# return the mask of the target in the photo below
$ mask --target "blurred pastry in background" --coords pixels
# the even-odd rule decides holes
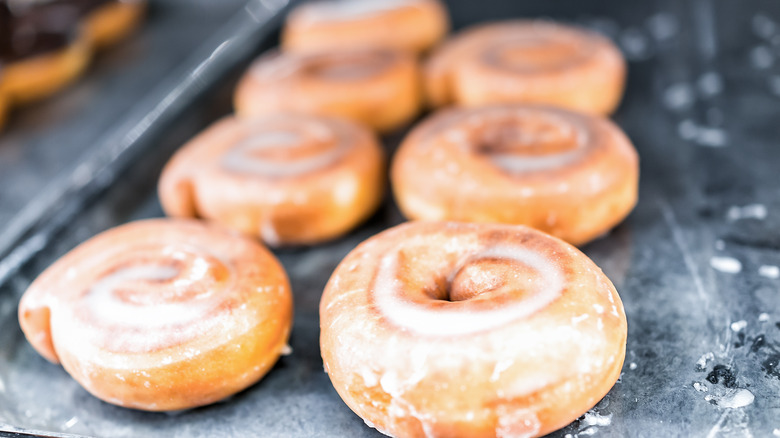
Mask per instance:
[[[331,239],[346,233],[373,213],[381,202],[384,192],[386,175],[382,150],[374,134],[367,128],[346,120],[300,115],[275,115],[254,119],[225,118],[208,128],[176,153],[163,170],[159,186],[160,201],[167,215],[181,217],[200,217],[261,238],[271,246],[311,244]]]
[[[391,176],[394,194],[400,209],[409,219],[519,224],[531,226],[576,245],[581,245],[602,235],[624,219],[637,203],[639,170],[637,153],[630,141],[616,125],[606,118],[587,115],[553,107],[517,104],[476,108],[452,108],[435,114],[413,129],[401,145],[392,163]]]
[[[42,3],[31,3],[23,8],[9,9],[10,2],[0,2],[0,62],[5,66],[3,77],[0,83],[0,94],[4,94],[13,105],[25,103],[43,98],[57,91],[77,78],[88,64],[91,52],[88,42],[79,28],[79,17],[77,8],[64,2]]]
[[[8,101],[5,95],[0,91],[0,130],[2,129],[5,123],[7,117],[9,106]],[[2,69],[2,65],[0,65],[0,84],[2,81],[2,77],[3,73]]]
[[[106,47],[119,41],[137,27],[143,16],[146,4],[145,0],[0,0],[0,63],[4,64],[5,71],[0,83],[0,95],[4,95],[10,105],[18,105],[38,100],[58,91],[81,75],[89,63],[93,50]]]
[[[116,43],[124,38],[137,28],[143,18],[146,7],[146,0],[79,0],[75,2],[82,8],[84,32],[94,48],[99,49],[107,47]]]
[[[548,104],[597,115],[610,115],[620,102],[623,93],[626,73],[626,64],[618,48],[608,39],[594,32],[551,22],[518,20],[479,25],[459,33],[434,52],[424,67],[425,89],[428,104],[435,107],[453,104],[472,106],[500,103],[533,103]]]
[[[237,116],[250,117],[286,112],[331,116],[350,119],[366,125],[381,132],[386,132],[397,128],[410,120],[419,112],[421,104],[420,75],[416,58],[411,53],[389,50],[360,49],[347,51],[330,51],[304,54],[270,51],[259,58],[248,70],[240,81],[235,93],[234,102]]]
[[[449,29],[449,20],[444,5],[438,0],[334,0],[307,3],[298,7],[289,14],[282,35],[282,48],[287,51],[304,51],[337,50],[368,47],[397,49],[418,53],[425,52],[442,39]]]
[[[39,354],[54,363],[61,363],[65,370],[90,393],[110,404],[151,411],[181,410],[213,403],[252,385],[268,372],[286,348],[292,321],[292,296],[287,275],[278,260],[262,245],[237,233],[193,221],[154,219],[126,224],[104,232],[83,243],[51,265],[27,289],[19,305],[19,322],[26,337]]]

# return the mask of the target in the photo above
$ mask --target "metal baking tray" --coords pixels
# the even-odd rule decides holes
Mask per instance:
[[[773,1],[718,2],[710,0],[637,2],[562,0],[557,2],[463,1],[449,2],[455,28],[476,22],[514,17],[549,17],[596,28],[616,40],[630,61],[627,95],[614,118],[633,140],[641,156],[640,203],[630,217],[607,236],[582,248],[614,282],[624,302],[629,324],[627,355],[620,381],[591,412],[551,436],[568,438],[592,436],[643,436],[758,437],[780,435],[780,279],[776,278],[780,259],[780,125],[780,28],[780,4]],[[175,149],[214,120],[230,111],[230,94],[243,65],[276,39],[279,20],[254,27],[257,38],[252,47],[236,49],[236,26],[201,59],[227,57],[225,70],[212,76],[194,67],[181,83],[198,82],[197,90],[162,97],[178,110],[140,130],[132,153],[109,155],[102,168],[108,169],[72,191],[57,196],[56,208],[28,223],[0,264],[5,269],[0,290],[0,435],[69,436],[258,436],[273,437],[378,436],[342,403],[323,371],[319,350],[318,302],[325,283],[340,259],[362,240],[403,220],[390,197],[371,219],[345,237],[323,245],[275,251],[290,275],[295,298],[295,319],[290,343],[293,349],[258,384],[214,406],[168,414],[139,412],[108,405],[89,395],[59,367],[46,362],[25,342],[16,317],[18,298],[32,279],[63,253],[98,232],[130,220],[163,215],[154,190],[161,167]],[[126,136],[135,111],[126,112],[112,132]],[[383,139],[390,155],[404,135],[403,130]],[[270,14],[282,3],[250,3]],[[79,143],[78,136],[61,136],[60,144]],[[257,8],[238,11],[238,16],[254,16]]]

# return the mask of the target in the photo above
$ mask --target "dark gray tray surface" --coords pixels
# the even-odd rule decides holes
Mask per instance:
[[[588,415],[552,436],[698,436],[771,437],[780,426],[780,282],[772,267],[780,266],[780,179],[778,68],[773,63],[780,34],[768,19],[780,20],[780,5],[774,2],[688,2],[463,2],[451,4],[456,24],[514,16],[551,16],[597,27],[617,39],[631,61],[627,96],[615,118],[637,145],[641,158],[640,204],[627,221],[605,237],[583,248],[615,283],[623,299],[629,323],[628,349],[623,374],[613,389]],[[176,123],[147,155],[78,215],[78,222],[60,232],[44,251],[0,289],[0,422],[31,429],[110,436],[378,436],[341,402],[323,371],[318,346],[318,304],[322,288],[339,260],[360,241],[402,220],[391,200],[368,222],[344,238],[322,246],[275,251],[290,274],[296,302],[291,355],[283,358],[261,382],[221,404],[174,414],[141,413],[108,405],[87,394],[59,367],[47,363],[30,348],[20,332],[15,314],[18,297],[34,276],[65,251],[99,231],[128,220],[162,215],[153,189],[162,163],[173,150],[221,111],[229,110],[230,82]],[[403,132],[385,139],[389,151],[394,149]]]

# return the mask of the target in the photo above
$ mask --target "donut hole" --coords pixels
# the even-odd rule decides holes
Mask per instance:
[[[556,155],[579,148],[580,142],[578,131],[572,125],[560,119],[534,114],[522,114],[511,117],[507,117],[490,123],[477,133],[477,137],[474,141],[476,152],[483,155],[495,155],[518,154],[530,156]]]
[[[524,264],[511,260],[500,258],[481,258],[468,263],[459,268],[452,277],[447,286],[446,300],[452,302],[475,300],[494,300],[503,295],[510,294],[514,296],[532,293],[540,287],[541,279],[539,273],[534,269]]]

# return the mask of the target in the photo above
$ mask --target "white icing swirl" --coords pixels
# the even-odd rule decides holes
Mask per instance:
[[[293,177],[313,172],[333,164],[341,157],[352,144],[345,136],[336,135],[335,131],[324,125],[315,123],[310,123],[295,130],[286,130],[279,128],[275,130],[262,131],[251,134],[223,155],[222,164],[226,170],[270,177]],[[325,143],[328,147],[323,148],[316,154],[289,160],[278,160],[262,158],[255,153],[282,148],[292,149],[305,147],[309,141]]]
[[[385,50],[362,50],[358,51],[329,52],[301,55],[282,53],[273,53],[264,56],[257,60],[250,68],[251,75],[264,83],[272,82],[269,86],[280,87],[280,81],[289,80],[293,81],[303,77],[344,84],[350,84],[356,81],[370,79],[380,74],[399,59],[397,53]]]
[[[374,284],[374,302],[378,310],[393,324],[425,335],[438,336],[454,336],[472,334],[496,328],[531,315],[544,308],[560,296],[564,286],[564,276],[559,267],[537,252],[527,249],[505,246],[498,246],[479,251],[468,259],[468,263],[491,258],[512,260],[525,265],[538,272],[542,279],[543,288],[527,295],[523,300],[507,305],[485,310],[465,310],[456,303],[450,306],[433,309],[399,297],[399,291],[403,286],[397,276],[398,253],[392,252],[381,259]]]
[[[575,162],[583,156],[594,140],[586,121],[578,117],[573,117],[550,110],[515,110],[510,112],[500,110],[481,114],[478,119],[461,127],[458,123],[453,123],[448,131],[443,133],[445,141],[454,143],[468,154],[475,148],[470,132],[488,129],[496,122],[506,124],[506,120],[513,116],[517,121],[516,137],[513,141],[522,146],[506,152],[491,151],[487,155],[492,164],[510,173],[516,174],[560,168]],[[571,148],[559,152],[537,155],[524,154],[522,147],[544,146],[561,137],[573,137]],[[523,131],[522,126],[522,119],[540,119],[548,129]]]
[[[174,267],[148,264],[123,268],[103,278],[94,285],[87,296],[87,304],[93,316],[107,322],[140,328],[155,328],[182,324],[196,320],[203,314],[205,310],[188,302],[159,303],[153,306],[135,304],[117,298],[115,291],[124,284],[134,281],[164,281],[172,279],[179,275],[180,271]]]
[[[498,35],[492,40],[488,41],[485,48],[481,53],[482,62],[493,67],[521,74],[541,72],[548,72],[552,70],[565,69],[581,63],[592,57],[595,50],[594,43],[589,35],[580,33],[573,35],[568,31],[547,24],[538,24],[522,30],[509,31],[505,34]],[[542,57],[535,56],[533,52],[538,52]]]
[[[83,329],[90,336],[102,338],[100,342],[112,351],[146,352],[194,338],[220,322],[214,314],[224,301],[224,295],[232,291],[234,272],[218,258],[209,255],[201,256],[203,249],[177,250],[167,247],[157,253],[177,263],[153,262],[133,264],[123,267],[101,278],[86,292],[77,310],[82,316]],[[213,263],[218,263],[227,268],[227,282],[213,277]],[[97,323],[108,329],[99,333],[88,329]],[[136,258],[143,261],[143,249]]]

